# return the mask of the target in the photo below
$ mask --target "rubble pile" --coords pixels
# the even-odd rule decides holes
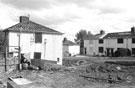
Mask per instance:
[[[63,65],[68,67],[73,66],[78,66],[86,64],[90,64],[94,62],[90,60],[82,60],[84,59],[80,60],[82,59],[78,60],[76,59],[72,60],[64,59],[63,61]]]
[[[97,63],[87,66],[85,72],[84,72],[79,76],[86,78],[87,80],[96,81],[104,82],[113,83],[128,83],[132,84],[135,83],[135,75],[134,70],[135,72],[135,67],[133,66],[123,66],[114,64],[106,63]]]

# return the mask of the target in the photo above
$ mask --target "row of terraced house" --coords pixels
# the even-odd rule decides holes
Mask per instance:
[[[132,26],[131,31],[121,32],[110,33],[106,33],[102,30],[101,29],[100,33],[89,37],[84,38],[84,45],[83,54],[87,55],[91,55],[94,56],[92,55],[103,56],[114,56],[115,52],[121,49],[126,49],[130,51],[130,55],[133,55],[134,57],[135,53],[135,27],[133,27]]]

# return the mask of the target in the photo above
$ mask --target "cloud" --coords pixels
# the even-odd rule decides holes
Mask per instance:
[[[2,3],[8,5],[10,5],[16,8],[17,9],[32,9],[33,10],[45,8],[50,8],[51,6],[51,1],[53,0],[0,0],[1,2]]]
[[[124,20],[127,22],[130,23],[135,23],[135,18],[129,18]]]
[[[73,22],[75,20],[81,18],[77,16],[66,15],[62,16],[54,15],[56,16],[48,15],[50,16],[46,16],[39,18],[41,17],[35,16],[34,16],[32,20],[36,22],[43,23],[41,24],[48,25],[60,25],[65,23],[66,22]]]
[[[57,3],[62,4],[75,4],[80,7],[86,7],[90,5],[90,3],[94,2],[96,0],[57,0]]]
[[[103,7],[99,8],[99,14],[117,14],[122,12],[122,9],[115,8],[109,7]]]
[[[46,8],[52,8],[54,6],[59,6],[63,5],[64,6],[66,4],[70,4],[68,5],[74,4],[78,6],[79,7],[90,7],[90,3],[94,2],[96,0],[0,0],[1,2],[1,3],[15,7],[17,9],[27,9],[36,10]]]

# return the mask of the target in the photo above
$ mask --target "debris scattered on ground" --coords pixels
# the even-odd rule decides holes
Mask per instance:
[[[127,84],[134,85],[135,83],[135,75],[134,70],[135,72],[135,67],[133,66],[125,66],[117,64],[111,63],[95,63],[90,61],[84,60],[77,60],[75,61],[69,61],[66,63],[66,66],[62,65],[64,66],[54,64],[46,63],[42,67],[38,68],[40,67],[31,66],[31,68],[19,71],[15,70],[9,70],[9,71],[5,73],[3,72],[1,76],[0,74],[0,88],[6,88],[6,83],[9,77],[13,77],[22,76],[27,79],[33,82],[34,84],[30,86],[33,88],[39,87],[42,88],[90,88],[90,87],[94,88],[98,88],[102,87],[98,85],[100,85],[105,86],[101,88],[107,88],[112,87],[110,88],[115,88],[117,84],[121,85],[121,84],[125,86]],[[113,87],[109,85],[113,85],[115,87]],[[123,88],[128,88],[129,87],[125,87]],[[94,86],[97,85],[99,86]],[[106,86],[110,86],[108,87]],[[117,88],[119,88],[118,86]],[[122,88],[124,87],[120,87]]]
[[[96,80],[94,81],[99,81],[111,83],[129,83],[134,84],[135,82],[135,73],[133,73],[133,72],[135,68],[135,67],[131,66],[133,67],[129,66],[123,66],[114,64],[104,63],[96,63],[91,65],[90,65],[86,67],[86,71],[81,74],[80,76],[81,76],[89,80],[92,79]]]

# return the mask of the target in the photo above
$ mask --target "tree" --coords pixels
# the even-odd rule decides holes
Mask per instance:
[[[75,36],[76,37],[75,41],[80,44],[80,54],[83,54],[84,44],[84,38],[89,37],[94,35],[89,31],[88,32],[85,30],[81,29]]]
[[[0,32],[0,52],[4,51],[5,41],[6,41],[5,34],[1,29]]]
[[[82,30],[79,31],[76,35],[77,40],[83,39],[83,38],[87,36],[87,31],[82,29]]]
[[[86,32],[88,31],[82,29],[75,35],[76,39],[74,40],[81,40],[85,38],[85,37],[89,37],[89,36],[93,35],[90,31]]]

